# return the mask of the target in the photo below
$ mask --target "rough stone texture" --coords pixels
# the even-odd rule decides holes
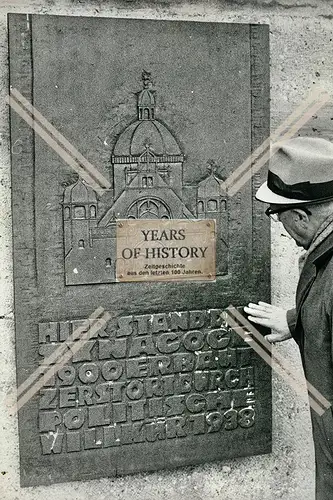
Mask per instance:
[[[332,93],[333,0],[273,0],[197,2],[167,1],[145,2],[126,0],[118,1],[60,0],[56,2],[44,0],[2,0],[0,7],[0,65],[2,69],[0,84],[1,105],[0,110],[0,204],[1,209],[0,232],[0,287],[1,293],[0,316],[0,363],[2,374],[0,385],[0,493],[3,499],[41,500],[47,496],[48,500],[80,499],[147,500],[199,500],[207,498],[211,500],[271,500],[281,498],[287,500],[314,500],[314,470],[310,423],[307,405],[300,396],[281,379],[275,375],[273,408],[274,442],[272,455],[239,459],[217,464],[144,475],[87,482],[60,484],[49,487],[19,489],[19,478],[17,425],[16,418],[10,416],[3,400],[7,392],[15,383],[15,366],[12,289],[11,235],[10,177],[8,127],[8,112],[4,101],[7,91],[7,57],[6,12],[21,12],[70,15],[137,17],[235,22],[269,22],[271,30],[272,131],[295,109],[314,87],[321,87]],[[277,224],[272,230],[272,277],[273,303],[287,307],[292,304],[297,278],[297,252],[294,245]],[[333,139],[332,128],[333,113],[331,103],[315,115],[301,132]],[[276,348],[290,361],[295,371],[300,372],[300,359],[292,340]]]

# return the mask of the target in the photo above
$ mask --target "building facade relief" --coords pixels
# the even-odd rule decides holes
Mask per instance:
[[[137,93],[137,119],[128,125],[117,138],[110,161],[110,177],[111,187],[108,193],[109,207],[102,211],[99,206],[99,200],[94,190],[81,179],[65,187],[63,198],[63,216],[65,263],[65,281],[67,285],[102,283],[115,282],[116,236],[116,222],[120,219],[216,219],[216,247],[217,275],[228,274],[228,212],[227,195],[222,187],[223,180],[217,173],[218,168],[214,161],[208,161],[207,174],[203,179],[198,179],[197,185],[191,191],[195,197],[190,206],[184,202],[184,168],[186,168],[186,152],[180,148],[178,140],[169,128],[159,119],[156,96],[150,74],[144,70],[142,74],[143,89]]]

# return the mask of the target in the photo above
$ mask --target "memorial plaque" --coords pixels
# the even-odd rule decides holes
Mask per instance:
[[[253,174],[243,163],[269,134],[269,67],[268,26],[258,25],[45,16],[9,14],[10,99],[16,344],[21,474],[21,485],[28,486],[156,470],[271,452],[271,372],[267,365],[225,320],[229,304],[241,309],[248,301],[270,300],[270,246],[269,221],[253,195],[265,176],[264,168]]]

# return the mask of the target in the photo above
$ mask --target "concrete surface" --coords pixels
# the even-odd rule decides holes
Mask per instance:
[[[166,0],[146,2],[131,0],[114,1],[66,0],[0,0],[0,137],[1,141],[0,166],[0,362],[1,371],[0,392],[0,497],[6,500],[78,499],[147,500],[229,500],[233,499],[246,500],[314,500],[314,462],[308,406],[280,377],[274,376],[274,442],[272,455],[233,460],[223,463],[151,474],[86,482],[61,484],[48,487],[21,489],[19,483],[18,441],[16,417],[10,417],[3,401],[5,393],[15,384],[15,370],[11,246],[11,226],[8,112],[5,102],[7,91],[7,53],[6,12],[16,12],[92,16],[103,16],[255,23],[269,23],[271,31],[271,91],[272,131],[297,107],[313,88],[320,86],[333,93],[332,49],[333,45],[333,0],[248,0],[191,2]],[[272,303],[288,307],[293,304],[293,296],[297,279],[297,250],[277,223],[272,229]],[[329,103],[305,126],[301,133],[332,139],[333,111]],[[292,340],[276,348],[287,357],[296,371],[300,371],[300,359]]]

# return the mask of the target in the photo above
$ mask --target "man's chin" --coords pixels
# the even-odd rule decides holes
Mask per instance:
[[[296,241],[296,245],[299,247],[301,247],[305,249],[306,250],[308,250],[310,246],[310,244],[306,244],[302,243]]]

